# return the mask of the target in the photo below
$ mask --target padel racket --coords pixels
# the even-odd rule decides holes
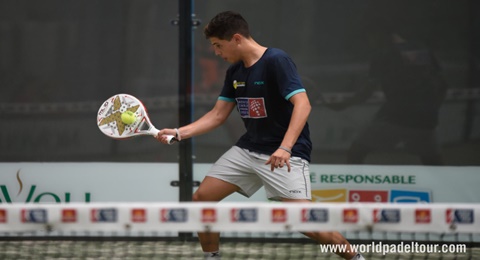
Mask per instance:
[[[97,119],[97,124],[102,133],[111,138],[118,139],[125,139],[136,136],[145,135],[150,135],[155,136],[160,132],[153,125],[142,102],[134,96],[127,94],[118,94],[111,97],[104,102],[98,110]],[[130,124],[126,124],[122,121],[121,114],[127,111],[131,111],[135,116],[135,121]],[[167,140],[170,145],[178,140],[172,135],[167,135]]]

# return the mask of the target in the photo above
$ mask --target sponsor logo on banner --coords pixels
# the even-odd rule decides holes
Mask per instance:
[[[349,202],[384,202],[382,203],[388,202],[388,195],[389,195],[388,191],[384,190],[350,190],[349,193]]]
[[[420,224],[427,224],[431,223],[431,210],[429,209],[416,209],[415,212],[415,223]]]
[[[286,222],[287,218],[287,213],[286,209],[280,208],[276,208],[278,209],[272,209],[272,222],[275,223],[281,223]]]
[[[455,223],[460,224],[473,224],[474,222],[474,210],[472,209],[447,209],[446,212],[446,222],[449,224]]]
[[[267,114],[265,105],[264,98],[238,98],[236,99],[237,103],[237,107],[240,114],[242,118],[262,118],[267,117]]]
[[[399,209],[375,209],[373,210],[373,214],[374,222],[377,223],[399,223],[401,218]]]
[[[212,208],[204,208],[206,209],[202,209],[202,222],[206,223],[204,222],[212,223],[217,221],[216,214],[216,209]]]
[[[16,178],[17,183],[20,188],[17,190],[13,190],[17,192],[17,196],[13,198],[12,193],[12,187],[7,186],[0,182],[0,204],[3,203],[21,202],[30,203],[52,202],[61,203],[67,202],[78,201],[91,202],[91,192],[84,192],[84,200],[80,197],[76,197],[72,198],[71,192],[54,192],[50,190],[44,190],[44,187],[42,187],[42,181],[29,186],[24,185],[24,181],[30,183],[33,181],[21,175],[22,171],[19,168],[16,173]],[[24,201],[17,198],[16,197],[24,197],[20,194],[28,194]]]
[[[317,209],[313,208],[315,209],[302,209],[301,214],[302,214],[301,219],[302,222],[328,222],[328,210],[326,209]]]
[[[161,212],[161,221],[164,222],[187,222],[188,218],[188,213],[187,209],[183,208],[173,208],[169,209],[162,209]]]
[[[391,175],[369,174],[321,174],[311,182],[314,183],[318,182],[324,184],[394,184],[407,185],[416,184],[416,175]]]
[[[92,209],[91,212],[91,221],[95,223],[110,223],[117,222],[117,216],[118,214],[116,209],[114,208],[101,208],[99,209]]]
[[[357,223],[359,218],[359,216],[358,209],[351,208],[349,209],[344,209],[343,212],[343,222],[346,223]]]
[[[6,223],[7,221],[7,213],[5,209],[0,209],[0,223]]]
[[[131,210],[131,221],[137,223],[141,223],[146,222],[147,218],[147,213],[146,209],[140,208],[136,208]]]
[[[397,203],[428,203],[432,202],[431,196],[431,192],[427,191],[422,191],[402,190],[391,190],[390,193],[391,193],[390,198],[390,202]]]
[[[231,221],[234,222],[257,222],[258,216],[258,210],[255,208],[238,208],[236,209],[232,209],[231,212]]]
[[[75,209],[63,209],[61,213],[62,222],[65,223],[72,223],[77,222],[77,210]]]
[[[425,190],[426,191],[410,190],[398,190],[394,189],[390,190],[377,190],[355,189],[350,190],[348,189],[322,189],[318,190],[312,190],[312,200],[318,202],[378,202],[385,203],[389,202],[400,203],[429,203],[433,201],[432,198],[431,191]]]
[[[22,209],[21,212],[21,222],[26,223],[47,223],[47,213],[46,209]]]
[[[346,202],[347,200],[347,189],[329,189],[327,190],[312,190],[312,200],[316,202]]]

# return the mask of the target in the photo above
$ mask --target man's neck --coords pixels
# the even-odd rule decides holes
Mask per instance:
[[[260,45],[252,39],[250,39],[247,44],[242,60],[245,67],[247,68],[253,66],[263,55],[267,49],[268,48]]]

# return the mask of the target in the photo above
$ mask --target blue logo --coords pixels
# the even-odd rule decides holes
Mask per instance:
[[[328,222],[328,210],[326,209],[303,209],[302,212],[302,222]]]
[[[447,217],[447,223],[472,224],[474,223],[474,213],[473,209],[447,209],[447,214],[446,219]]]
[[[183,208],[175,208],[171,209],[162,209],[161,212],[161,221],[164,222],[187,222],[188,218],[188,213],[187,209]]]
[[[256,222],[258,218],[258,213],[257,209],[253,208],[246,208],[242,209],[232,209],[231,212],[231,218],[232,222]]]
[[[401,219],[400,209],[374,209],[373,213],[374,215],[374,222],[377,223],[399,223]]]
[[[117,218],[118,214],[116,209],[114,208],[105,208],[101,209],[92,209],[91,214],[91,221],[94,222],[106,222],[108,223],[117,222]]]
[[[390,195],[390,202],[397,203],[428,203],[432,202],[431,196],[430,192],[426,191],[421,191],[401,190],[391,190]]]
[[[47,223],[48,219],[47,217],[47,213],[46,209],[23,209],[21,212],[21,221],[24,223]]]

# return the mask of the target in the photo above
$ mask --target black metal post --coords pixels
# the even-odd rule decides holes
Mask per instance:
[[[192,81],[193,77],[193,49],[192,24],[193,0],[179,0],[179,18],[178,22],[179,28],[179,111],[179,126],[182,126],[191,123],[193,119],[192,109],[193,105],[192,99],[193,95]],[[191,201],[193,193],[193,180],[192,139],[187,139],[179,142],[179,197],[180,201]]]

